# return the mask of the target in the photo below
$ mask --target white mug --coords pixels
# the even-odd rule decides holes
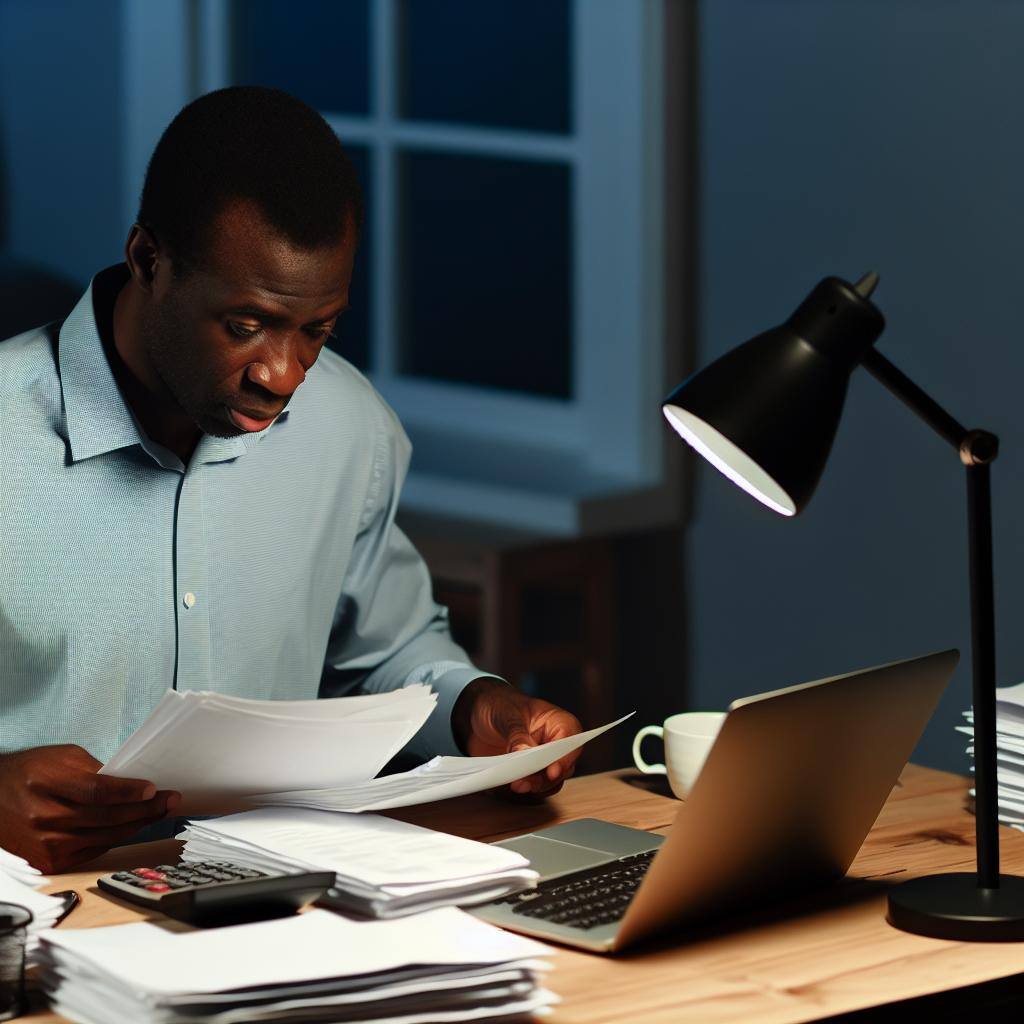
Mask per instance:
[[[725,712],[691,712],[673,715],[666,719],[663,726],[653,725],[647,726],[638,731],[633,741],[633,758],[638,769],[643,773],[667,775],[672,792],[681,799],[685,799],[697,778],[725,718]],[[665,763],[649,764],[641,757],[640,749],[644,738],[652,734],[663,739],[665,747]]]

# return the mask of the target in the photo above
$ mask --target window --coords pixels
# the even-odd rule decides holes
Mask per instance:
[[[190,7],[194,93],[237,82],[273,85],[292,92],[321,110],[355,159],[368,196],[367,230],[353,289],[353,308],[335,345],[367,373],[399,414],[415,445],[414,462],[405,493],[405,506],[572,535],[617,524],[632,494],[650,495],[666,485],[659,402],[667,382],[662,379],[662,0],[240,0],[208,0]]]

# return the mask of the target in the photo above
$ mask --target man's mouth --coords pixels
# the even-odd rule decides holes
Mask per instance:
[[[261,431],[270,426],[279,414],[279,411],[269,415],[264,412],[243,412],[232,407],[226,406],[231,421],[238,427],[247,432],[254,432]]]

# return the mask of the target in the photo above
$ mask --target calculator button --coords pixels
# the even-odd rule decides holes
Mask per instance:
[[[151,892],[166,892],[170,891],[170,886],[163,883],[153,883],[145,886],[146,889]]]
[[[172,889],[188,888],[191,884],[184,880],[173,878],[169,878],[166,884]]]
[[[113,874],[113,879],[119,881],[132,881],[135,877],[129,873],[125,872],[118,872]]]
[[[162,881],[165,877],[163,873],[150,868],[136,868],[133,873],[137,876],[143,878]]]

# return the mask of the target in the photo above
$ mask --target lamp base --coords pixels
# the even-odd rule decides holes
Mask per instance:
[[[1024,878],[1000,874],[1000,887],[996,889],[979,888],[975,873],[949,873],[921,877],[901,884],[889,893],[887,920],[897,928],[923,936],[960,941],[1024,941]]]

